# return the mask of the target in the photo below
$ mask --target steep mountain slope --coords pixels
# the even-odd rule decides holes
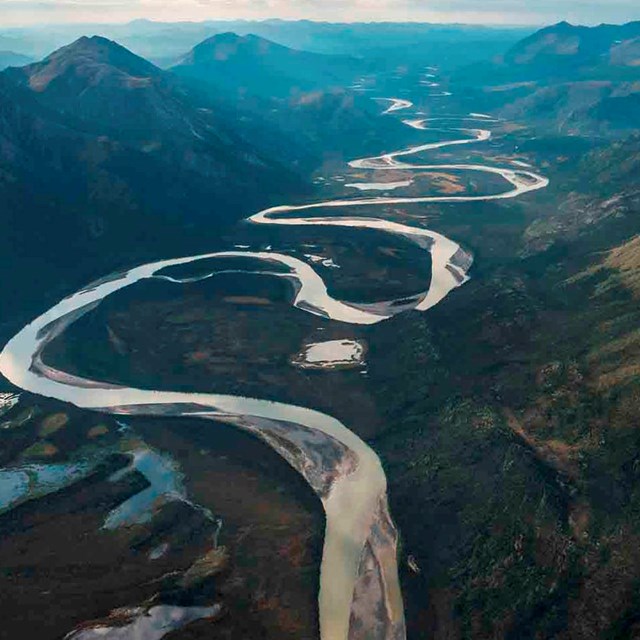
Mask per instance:
[[[558,243],[573,241],[589,234],[597,233],[596,229],[606,223],[615,223],[617,231],[609,237],[613,246],[617,239],[624,241],[640,231],[637,215],[640,210],[640,135],[636,134],[617,142],[598,147],[587,153],[560,176],[558,180],[564,184],[552,211],[541,212],[526,230],[524,237],[526,247],[524,253],[530,255],[539,253]],[[607,240],[606,234],[602,241]]]
[[[0,158],[0,195],[6,228],[2,238],[1,263],[14,269],[14,279],[3,279],[3,299],[7,304],[44,294],[35,286],[29,288],[28,295],[18,295],[21,281],[36,278],[51,293],[51,278],[64,289],[65,283],[81,284],[86,278],[152,255],[170,255],[188,248],[212,246],[222,229],[257,209],[304,190],[301,180],[278,162],[267,158],[231,129],[235,121],[223,122],[211,102],[203,102],[165,73],[115,44],[98,38],[83,39],[39,63],[1,73],[2,103]]]
[[[591,176],[590,184],[596,186],[602,186],[607,188],[609,197],[621,189],[627,191],[631,190],[640,191],[640,135],[635,135],[593,152],[583,160],[580,169],[582,177]]]
[[[170,183],[192,178],[196,183],[192,201],[194,205],[198,202],[197,193],[204,189],[210,199],[215,193],[215,199],[184,214],[189,216],[212,215],[213,207],[236,202],[240,193],[244,202],[240,209],[245,211],[265,200],[265,192],[282,192],[296,183],[296,178],[277,161],[263,156],[243,137],[235,119],[227,112],[218,113],[217,105],[196,92],[186,88],[172,76],[113,42],[99,37],[83,38],[56,52],[41,62],[18,69],[9,69],[4,73],[18,85],[29,90],[39,103],[73,122],[75,127],[87,133],[104,136],[142,154],[151,161],[164,165],[172,179],[165,187],[171,191]],[[226,212],[227,217],[233,218],[233,212]]]
[[[224,90],[240,95],[247,94],[270,97],[285,97],[316,89],[339,86],[349,83],[363,66],[358,60],[345,56],[330,56],[291,49],[254,35],[239,36],[233,33],[222,33],[214,36],[197,45],[172,70],[175,74],[209,83]]]
[[[77,131],[55,113],[44,108],[26,91],[10,82],[6,76],[0,75],[0,206],[3,212],[3,232],[0,236],[0,262],[3,272],[12,274],[12,278],[3,278],[0,291],[4,309],[12,309],[12,314],[4,318],[5,322],[19,319],[21,310],[27,312],[38,295],[60,295],[65,289],[65,283],[75,283],[93,275],[107,263],[122,264],[128,254],[133,260],[145,250],[154,251],[167,237],[163,222],[138,210],[126,185],[104,161],[116,151],[113,144]],[[156,221],[157,233],[152,232]]]
[[[619,41],[612,46],[608,53],[609,63],[614,66],[635,67],[640,66],[640,36],[623,41]]]

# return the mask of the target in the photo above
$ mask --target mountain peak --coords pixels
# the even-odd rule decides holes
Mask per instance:
[[[253,34],[244,35],[228,32],[215,35],[195,46],[171,71],[177,75],[200,81],[222,92],[226,92],[235,99],[239,97],[256,96],[283,99],[320,89],[343,86],[352,81],[361,69],[360,62],[347,56],[336,56],[298,50],[290,48]]]
[[[267,55],[288,55],[292,50],[261,37],[253,34],[242,35],[232,32],[223,32],[212,36],[195,46],[178,65],[193,64],[222,64],[240,60],[251,59]]]
[[[96,62],[108,64],[126,70],[128,66],[135,73],[149,74],[158,69],[153,65],[116,42],[101,36],[94,35],[92,36],[82,36],[70,44],[55,51],[46,58],[43,63],[51,62],[57,60],[65,60],[71,62],[90,59]]]
[[[121,51],[126,49],[117,43],[102,36],[96,35],[89,36],[84,35],[71,43],[55,51],[49,55],[47,59],[58,56],[62,54],[67,55],[72,55],[78,53],[93,53],[103,55],[109,52]]]
[[[214,34],[214,35],[205,40],[199,44],[204,44],[208,42],[212,43],[219,42],[240,42],[247,41],[252,34],[245,35],[243,36],[231,31]]]
[[[48,90],[50,86],[61,83],[69,87],[74,86],[80,89],[84,86],[116,80],[120,83],[133,83],[137,79],[154,77],[161,72],[157,67],[113,41],[103,37],[94,35],[81,37],[72,43],[55,51],[42,61],[24,67],[20,70],[31,89],[40,92]]]
[[[224,32],[213,35],[194,47],[194,50],[199,49],[210,49],[219,46],[254,46],[260,44],[277,47],[284,49],[286,48],[254,34],[240,35],[234,32]]]

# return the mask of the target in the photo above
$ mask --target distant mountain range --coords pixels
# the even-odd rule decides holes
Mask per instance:
[[[583,79],[592,80],[632,80],[640,78],[640,21],[619,25],[602,25],[595,27],[576,26],[563,22],[542,29],[516,43],[502,54],[494,57],[491,61],[480,61],[460,70],[455,74],[456,78],[482,83],[486,82],[495,84],[513,82],[563,80],[574,81]]]
[[[574,26],[563,22],[543,29],[524,39],[490,62],[482,62],[460,69],[453,75],[452,80],[467,86],[471,101],[480,101],[486,109],[499,110],[500,115],[513,119],[523,119],[550,127],[557,132],[581,135],[617,136],[640,128],[640,21],[621,25],[601,25],[597,27]]]
[[[635,83],[618,83],[607,81],[584,81],[578,82],[566,82],[537,87],[526,96],[517,98],[499,110],[500,115],[506,118],[551,126],[553,130],[563,134],[593,136],[616,137],[630,133],[640,128],[640,87]]]
[[[562,77],[572,80],[582,77],[593,79],[599,75],[608,79],[614,74],[624,77],[626,71],[630,77],[640,77],[640,21],[621,25],[602,25],[595,27],[576,26],[563,22],[541,30],[513,46],[497,64],[506,66],[521,79],[542,79]]]
[[[173,65],[199,43],[216,34],[232,32],[242,36],[253,34],[291,48],[315,53],[348,55],[377,60],[378,65],[394,68],[401,64],[422,64],[439,65],[449,69],[480,59],[487,59],[499,54],[531,32],[531,28],[495,27],[418,23],[330,23],[305,20],[298,21],[276,20],[250,21],[244,20],[167,23],[147,20],[135,20],[126,24],[87,24],[51,25],[46,28],[0,29],[0,48],[18,52],[38,59],[85,34],[97,34],[117,41],[131,50],[163,67]]]
[[[0,51],[0,71],[12,66],[22,66],[30,63],[34,61],[31,57],[21,54],[10,51]]]

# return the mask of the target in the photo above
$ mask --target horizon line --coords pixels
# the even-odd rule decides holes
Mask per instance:
[[[318,20],[307,18],[281,18],[277,17],[261,18],[208,18],[200,20],[164,20],[145,17],[126,20],[94,21],[68,21],[56,22],[48,21],[16,24],[0,28],[0,33],[16,29],[25,29],[43,27],[77,27],[98,25],[103,26],[123,26],[138,23],[148,23],[162,25],[175,25],[186,24],[191,25],[223,23],[266,23],[270,22],[323,24],[328,25],[369,25],[380,24],[399,25],[406,24],[432,26],[470,27],[496,29],[540,28],[565,23],[578,27],[610,26],[630,24],[640,20],[634,20],[623,22],[589,22],[579,23],[563,20],[524,23],[468,22],[454,22],[444,21],[376,19],[368,20]]]

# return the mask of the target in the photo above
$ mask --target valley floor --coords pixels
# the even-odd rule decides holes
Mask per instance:
[[[566,158],[533,129],[497,124],[492,145],[439,153],[438,163],[524,162],[543,169],[551,187],[503,202],[388,204],[375,210],[379,218],[428,227],[455,240],[475,261],[469,281],[423,315],[413,310],[371,327],[336,323],[289,308],[290,288],[279,280],[234,275],[180,287],[159,282],[104,304],[47,347],[45,362],[63,370],[112,383],[257,396],[311,407],[338,417],[378,453],[386,471],[391,512],[400,532],[399,562],[409,638],[629,638],[640,634],[640,483],[640,378],[638,200],[633,184],[595,184],[602,150],[589,142],[590,156],[577,143]],[[177,605],[200,619],[174,631],[166,638],[315,638],[318,634],[317,596],[324,521],[320,503],[300,477],[268,447],[222,423],[214,439],[199,421],[165,417],[120,420],[26,394],[15,407],[7,395],[0,431],[0,473],[12,472],[12,491],[1,492],[0,529],[2,539],[0,587],[5,615],[0,636],[54,638],[122,607]],[[367,303],[383,298],[407,298],[424,289],[429,265],[411,244],[367,230],[277,229],[266,227],[228,238],[262,250],[297,250],[320,271],[334,296]],[[361,364],[332,370],[311,370],[291,365],[305,345],[329,340],[354,341],[364,345]],[[499,182],[447,171],[423,176],[403,187],[409,197],[426,184],[442,195],[499,190]],[[124,528],[103,528],[113,512],[157,483],[158,499],[170,489],[186,499],[157,501]],[[165,460],[159,480],[129,462],[143,454]],[[73,466],[89,458],[93,472],[61,489]],[[114,612],[105,625],[133,624],[136,613]],[[327,174],[317,188],[324,196],[342,188]],[[41,610],[46,627],[30,613]]]

